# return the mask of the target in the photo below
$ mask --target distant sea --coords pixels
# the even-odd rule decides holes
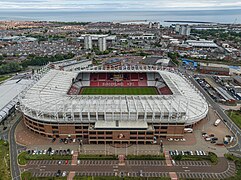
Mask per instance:
[[[8,11],[4,10],[4,11],[0,10],[0,20],[19,20],[26,21],[24,20],[31,21],[35,20],[38,21],[63,21],[68,22],[72,21],[85,22],[103,22],[121,21],[136,20],[159,21],[163,25],[167,25],[170,23],[164,23],[165,20],[170,20],[175,21],[179,20],[192,21],[200,21],[222,23],[241,23],[241,9],[236,9],[234,10],[195,10],[189,11],[191,10],[185,11],[12,11],[14,10]]]

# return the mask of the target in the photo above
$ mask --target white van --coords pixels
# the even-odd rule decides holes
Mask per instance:
[[[217,125],[222,121],[219,119],[217,119],[214,123],[215,126],[219,126]]]

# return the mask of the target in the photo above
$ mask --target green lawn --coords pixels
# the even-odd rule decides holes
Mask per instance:
[[[0,165],[0,180],[11,180],[10,169],[10,164],[9,149],[9,145],[6,141],[0,140],[0,162],[1,160]]]
[[[84,89],[83,87],[80,94],[83,95],[157,95],[158,93],[155,87],[85,87]]]
[[[229,116],[236,125],[241,129],[241,112],[239,111],[227,111],[228,116]]]

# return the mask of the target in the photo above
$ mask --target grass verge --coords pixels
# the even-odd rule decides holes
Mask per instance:
[[[71,160],[72,158],[72,156],[70,155],[31,155],[26,152],[23,152],[18,155],[18,163],[21,165],[26,165],[29,159],[30,160]]]
[[[241,158],[239,158],[231,154],[225,154],[224,156],[229,160],[234,161],[235,163],[236,169],[237,171],[235,176],[228,178],[225,179],[228,180],[240,180],[241,178]]]
[[[239,111],[226,111],[227,114],[237,126],[241,129],[241,112]]]
[[[11,180],[10,168],[10,164],[9,149],[9,145],[7,141],[1,140],[0,141],[0,162],[1,160],[0,167],[0,179],[7,180]]]

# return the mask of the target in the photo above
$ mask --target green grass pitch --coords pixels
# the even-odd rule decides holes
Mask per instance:
[[[80,94],[83,95],[157,95],[158,93],[155,87],[84,87],[83,89],[82,87]]]

